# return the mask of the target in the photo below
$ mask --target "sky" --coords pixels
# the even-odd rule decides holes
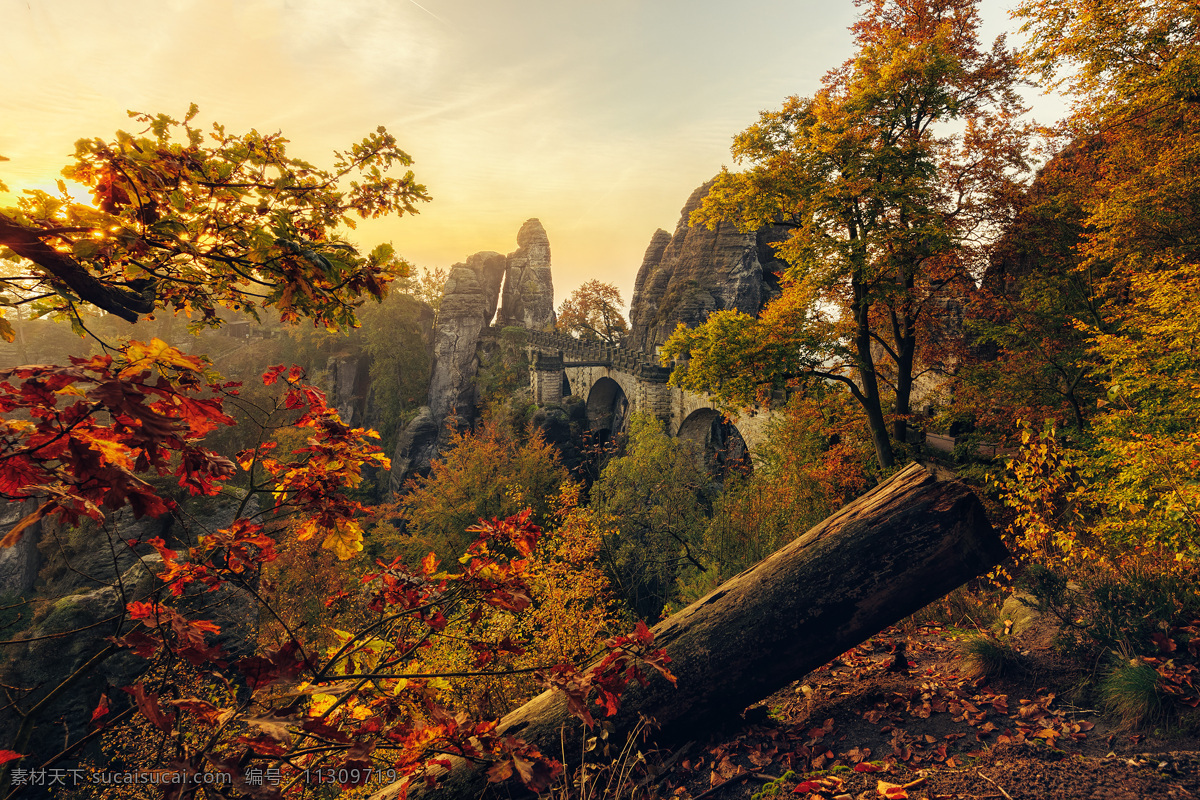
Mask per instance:
[[[418,267],[447,267],[480,250],[513,251],[519,226],[530,217],[540,218],[550,238],[557,304],[581,283],[594,277],[617,285],[627,303],[646,246],[657,227],[674,231],[683,204],[695,188],[730,163],[731,138],[789,95],[814,93],[824,73],[853,54],[848,27],[856,17],[851,0],[339,0],[0,0],[0,63],[7,78],[0,88],[0,174],[11,189],[52,187],[79,137],[107,137],[119,128],[134,130],[127,109],[182,117],[192,101],[200,106],[199,124],[220,121],[231,131],[281,132],[291,141],[288,153],[325,167],[332,155],[384,124],[414,160],[413,171],[434,198],[417,216],[365,222],[349,237],[367,248],[386,240]],[[1015,29],[1005,0],[982,0],[984,37]]]

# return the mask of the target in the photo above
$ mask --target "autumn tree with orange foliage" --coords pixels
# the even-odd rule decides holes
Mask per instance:
[[[1159,546],[1185,559],[1200,556],[1200,412],[1195,391],[1200,370],[1196,349],[1200,286],[1200,178],[1200,10],[1192,3],[1170,0],[1098,3],[1087,0],[1028,0],[1018,8],[1031,39],[1023,54],[1029,72],[1072,93],[1077,105],[1059,132],[1072,149],[1096,165],[1083,180],[1059,193],[1076,201],[1082,232],[1069,265],[1075,278],[1090,277],[1097,285],[1092,313],[1077,315],[1073,327],[1082,335],[1099,395],[1090,406],[1085,434],[1068,443],[1027,434],[1024,460],[1035,466],[1049,459],[1069,465],[1059,483],[1058,499],[1071,509],[1071,518],[1056,533],[1069,541],[1080,528],[1097,537],[1098,544],[1118,552],[1130,547]]]
[[[531,508],[534,523],[544,527],[551,524],[555,512],[554,499],[568,480],[568,474],[553,449],[537,430],[532,430],[525,441],[503,421],[489,415],[475,431],[454,431],[443,454],[431,466],[430,475],[415,477],[398,503],[404,534],[390,539],[397,552],[422,554],[431,550],[446,558],[460,552],[470,539],[463,532],[480,518],[506,517]]]
[[[978,265],[978,246],[1003,215],[1017,188],[1014,178],[1023,168],[1024,129],[1017,119],[1022,110],[1015,94],[1016,61],[1000,37],[989,51],[981,48],[977,37],[978,15],[973,0],[860,0],[861,16],[853,27],[857,55],[827,74],[814,98],[789,98],[781,110],[761,113],[760,121],[736,137],[732,154],[750,168],[721,174],[691,221],[711,225],[730,219],[747,232],[773,223],[791,228],[791,236],[776,247],[787,264],[785,291],[756,319],[730,311],[716,312],[699,329],[678,331],[664,347],[664,358],[687,357],[672,379],[684,388],[712,392],[732,407],[768,398],[770,390],[828,380],[844,385],[862,407],[880,467],[890,469],[904,440],[915,375],[921,368],[918,352],[938,294]]]
[[[499,716],[521,705],[543,687],[531,671],[554,664],[584,664],[602,649],[602,642],[622,625],[608,579],[598,565],[601,540],[607,532],[598,522],[600,517],[579,504],[579,486],[565,483],[553,500],[552,526],[547,529],[529,558],[528,583],[532,605],[519,615],[501,607],[488,609],[472,635],[489,641],[497,653],[492,663],[495,673],[471,682],[445,683],[444,695],[455,708]],[[470,669],[478,657],[479,645],[467,639],[448,636],[437,641],[420,655],[423,668],[431,672],[452,673]]]
[[[628,324],[619,309],[624,305],[618,290],[614,285],[593,279],[576,288],[569,297],[562,302],[557,313],[557,329],[586,342],[598,342],[613,346],[619,345],[628,333]]]
[[[303,796],[322,783],[347,789],[383,780],[421,781],[447,753],[490,762],[495,780],[517,777],[535,790],[545,789],[559,769],[557,762],[512,737],[498,737],[493,718],[448,708],[439,697],[441,680],[471,680],[509,670],[492,665],[499,653],[521,650],[522,643],[476,634],[492,608],[518,615],[531,607],[531,560],[543,535],[528,510],[488,521],[474,520],[453,567],[445,570],[432,552],[418,561],[381,560],[355,585],[326,600],[356,607],[354,629],[333,632],[331,644],[300,636],[264,595],[263,568],[278,559],[282,526],[344,562],[363,550],[362,469],[388,466],[373,432],[346,425],[297,367],[268,369],[263,382],[283,385],[282,402],[300,436],[263,434],[233,462],[204,448],[202,437],[233,420],[224,409],[238,394],[205,360],[156,340],[104,346],[108,352],[61,366],[24,365],[0,372],[0,495],[11,502],[34,501],[34,510],[3,536],[9,546],[39,522],[112,524],[114,513],[128,507],[135,518],[172,515],[181,527],[190,522],[180,504],[163,496],[153,482],[169,476],[191,495],[228,494],[239,501],[231,524],[194,535],[185,552],[157,535],[143,543],[161,562],[145,591],[113,580],[118,612],[99,629],[69,631],[78,653],[59,682],[18,690],[4,711],[16,720],[0,745],[0,796],[34,770],[54,768],[106,730],[152,730],[158,744],[127,766],[186,788],[221,772],[225,797]],[[115,141],[82,140],[67,175],[92,189],[98,208],[35,191],[0,214],[0,254],[21,271],[4,277],[5,304],[29,304],[82,321],[78,310],[87,304],[129,321],[166,309],[196,313],[195,325],[221,325],[220,308],[247,313],[274,307],[286,321],[309,318],[326,327],[353,326],[363,292],[379,298],[404,266],[385,245],[366,257],[335,234],[351,217],[412,211],[425,192],[410,176],[387,177],[386,168],[410,161],[382,129],[339,155],[329,172],[285,156],[281,136],[232,135],[215,125],[208,139],[192,125],[194,106],[183,121],[134,114],[148,128],[141,136],[120,132]],[[666,670],[645,626],[599,644],[603,658],[585,674],[576,664],[538,664],[545,683],[565,692],[591,725],[594,705],[612,714],[623,686],[643,666]],[[34,752],[29,745],[53,702],[119,652],[139,665],[119,696],[98,695],[87,732]],[[191,600],[229,591],[277,622],[274,643],[249,655],[233,656],[212,640],[221,627],[198,613]],[[475,652],[471,665],[453,674],[432,674],[420,666],[420,655],[448,632]],[[239,469],[248,486],[237,491],[228,484]],[[57,724],[40,742],[62,741]],[[281,782],[263,785],[263,771],[275,773]]]

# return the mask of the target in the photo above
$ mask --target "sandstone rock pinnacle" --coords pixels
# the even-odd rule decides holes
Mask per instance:
[[[538,218],[531,218],[522,225],[517,237],[518,249],[508,255],[500,317],[500,323],[505,326],[518,326],[533,330],[545,330],[553,327],[555,323],[553,284],[551,272],[549,239]]]

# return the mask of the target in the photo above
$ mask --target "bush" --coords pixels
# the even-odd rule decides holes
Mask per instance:
[[[1064,652],[1083,655],[1105,650],[1150,655],[1158,652],[1161,636],[1176,626],[1200,617],[1200,586],[1194,566],[1142,554],[1129,557],[1116,567],[1103,565],[1075,572],[1075,580],[1069,581],[1065,574],[1040,566],[1029,568],[1017,583],[1037,599],[1039,612],[1054,614],[1062,624],[1057,643]]]

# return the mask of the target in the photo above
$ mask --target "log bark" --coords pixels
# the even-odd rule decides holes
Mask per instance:
[[[656,643],[669,653],[677,687],[652,672],[647,687],[632,686],[623,697],[620,711],[611,720],[619,733],[631,731],[642,715],[653,717],[661,727],[654,738],[666,747],[694,738],[712,725],[728,718],[1002,562],[1007,553],[977,497],[960,482],[938,482],[924,467],[915,463],[823,521],[796,540],[653,628]],[[531,742],[548,754],[579,753],[582,724],[568,713],[564,699],[547,691],[504,717],[500,730]],[[439,798],[479,798],[487,787],[483,771],[460,760],[435,791]],[[375,794],[372,800],[395,797],[395,784]]]

